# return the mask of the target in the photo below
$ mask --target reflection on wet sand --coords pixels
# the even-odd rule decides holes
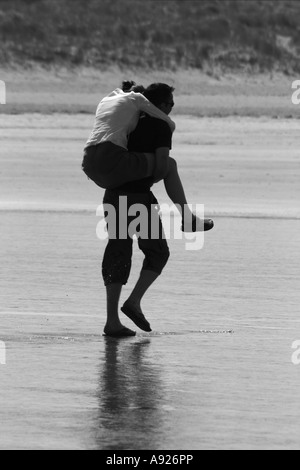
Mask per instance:
[[[158,447],[162,437],[163,411],[160,407],[161,400],[164,395],[160,368],[150,360],[147,354],[151,341],[150,337],[136,340],[120,340],[112,338],[105,338],[105,352],[104,359],[101,363],[100,371],[98,396],[99,400],[99,413],[95,424],[97,448],[106,450],[145,449],[154,449]]]

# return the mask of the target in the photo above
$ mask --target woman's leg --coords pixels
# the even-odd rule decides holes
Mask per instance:
[[[156,176],[155,183],[156,183],[162,180],[164,181],[165,188],[168,195],[172,202],[176,205],[182,217],[184,213],[184,210],[188,210],[188,204],[185,193],[178,171],[177,163],[175,159],[169,156],[167,170],[164,172],[157,171]]]
[[[155,155],[150,153],[129,152],[123,148],[109,142],[105,142],[95,146],[86,148],[84,152],[84,156],[82,164],[82,169],[88,177],[98,186],[105,189],[114,189],[127,183],[145,178],[154,174],[155,170]]]
[[[168,174],[164,177],[164,183],[166,191],[169,197],[172,201],[178,208],[182,216],[183,216],[185,210],[189,210],[188,208],[188,204],[185,193],[179,174],[176,160],[170,157]]]
[[[212,219],[205,219],[203,220],[196,217],[191,211],[188,204],[183,186],[178,171],[177,163],[175,159],[169,157],[169,164],[167,174],[163,174],[164,183],[166,191],[171,200],[177,207],[182,217],[183,221],[182,227],[184,231],[204,231],[212,229],[214,225]],[[161,180],[156,180],[157,182]]]

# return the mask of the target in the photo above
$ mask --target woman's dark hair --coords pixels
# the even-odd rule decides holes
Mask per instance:
[[[175,88],[163,83],[153,83],[147,87],[144,93],[144,96],[153,104],[157,106],[169,100],[171,94],[174,92]]]
[[[142,93],[146,90],[145,89],[142,85],[136,85],[136,82],[132,81],[123,81],[122,84],[122,90],[125,92],[131,92]]]
[[[126,80],[128,81],[123,81],[122,84],[122,89],[124,92],[128,92],[132,90],[130,89],[137,84],[133,81],[130,81]]]

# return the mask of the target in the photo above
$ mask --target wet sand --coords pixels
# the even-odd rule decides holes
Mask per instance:
[[[215,217],[216,229],[205,236],[205,245],[202,251],[185,251],[185,240],[170,240],[171,258],[162,276],[145,297],[143,308],[153,327],[151,335],[138,331],[137,337],[120,341],[103,338],[102,333],[105,317],[105,293],[101,277],[101,258],[106,243],[96,238],[96,209],[104,194],[86,180],[80,170],[81,149],[90,128],[92,116],[48,115],[1,116],[1,163],[0,214],[2,222],[0,253],[1,267],[1,340],[6,344],[6,365],[0,365],[0,389],[1,449],[161,449],[299,449],[299,413],[298,399],[299,367],[292,364],[292,343],[300,338],[299,303],[299,259],[300,245],[298,125],[296,121],[245,118],[205,119],[177,117],[177,134],[174,138],[173,156],[177,159],[191,203],[205,203],[207,213]],[[124,301],[136,281],[143,258],[136,248],[132,276],[122,295]],[[162,204],[168,202],[161,184],[153,190]],[[134,326],[125,318],[126,326]]]

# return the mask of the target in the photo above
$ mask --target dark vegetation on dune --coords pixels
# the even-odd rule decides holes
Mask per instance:
[[[161,69],[196,68],[208,73],[215,70],[255,72],[280,71],[289,74],[300,71],[300,1],[262,0],[202,0],[195,1],[181,0],[0,0],[0,61],[3,66],[16,66],[29,67],[37,63],[47,67],[56,66],[90,66],[103,69],[115,64],[121,67]]]

